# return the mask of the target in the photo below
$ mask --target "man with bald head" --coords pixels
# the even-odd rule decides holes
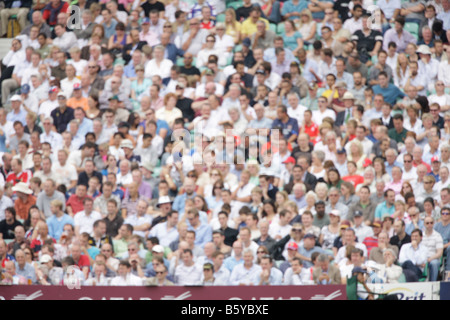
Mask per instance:
[[[37,26],[39,29],[39,33],[43,33],[48,37],[46,38],[50,38],[51,34],[51,30],[49,26],[45,21],[43,18],[42,13],[41,11],[37,10],[38,11],[33,11],[32,15],[31,20],[32,23],[23,29],[22,30],[21,34],[29,36],[31,29],[33,26]]]
[[[30,264],[26,262],[26,257],[24,252],[22,249],[18,249],[15,254],[16,260],[15,268],[16,266],[16,274],[23,277],[29,281],[31,281],[31,284],[36,284],[37,280],[35,271],[34,267]]]
[[[180,73],[189,76],[196,76],[200,77],[200,70],[196,67],[193,64],[193,59],[194,55],[190,52],[185,52],[184,57],[184,67],[183,65],[180,69]]]

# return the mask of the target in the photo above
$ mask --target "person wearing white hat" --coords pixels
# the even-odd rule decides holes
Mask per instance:
[[[36,197],[33,196],[33,191],[29,188],[27,184],[23,182],[18,182],[12,189],[12,191],[16,192],[17,198],[15,202],[14,207],[16,209],[17,215],[20,219],[26,219],[28,216],[29,209],[36,204]],[[18,159],[14,159],[13,162],[17,160]]]
[[[134,154],[134,147],[132,141],[128,139],[125,139],[121,141],[120,147],[124,152],[125,156],[126,157],[124,158],[131,162],[129,163],[136,162],[140,163],[141,161],[141,156],[137,155]]]
[[[27,112],[21,107],[22,105],[22,100],[21,96],[16,94],[12,96],[10,100],[11,102],[11,110],[12,111],[7,114],[7,121],[10,121],[14,123],[16,121],[20,121],[25,127],[26,123],[26,118]]]
[[[434,83],[438,80],[439,63],[437,60],[432,58],[432,53],[430,49],[427,45],[420,45],[417,51],[419,55],[420,59],[418,63],[418,72],[426,76],[427,82],[427,89],[431,91],[434,89]]]
[[[352,93],[348,91],[346,92],[345,92],[341,99],[343,102],[343,108],[335,108],[335,110],[339,113],[337,113],[335,125],[337,126],[341,126],[346,124],[351,117],[352,119],[352,109],[354,105],[355,99]]]

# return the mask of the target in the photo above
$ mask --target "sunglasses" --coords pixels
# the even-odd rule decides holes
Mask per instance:
[[[435,223],[433,222],[429,222],[425,223],[425,225],[432,225]]]
[[[257,251],[257,254],[266,254],[266,252],[264,251]]]
[[[160,274],[164,274],[166,272],[162,271],[158,271],[154,273],[158,274],[156,275]]]

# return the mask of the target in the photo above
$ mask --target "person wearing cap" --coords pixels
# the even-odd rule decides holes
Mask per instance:
[[[337,112],[335,124],[334,125],[340,127],[346,125],[351,118],[353,118],[352,114],[353,108],[354,110],[355,99],[353,95],[350,91],[345,91],[348,90],[343,88],[339,89],[337,90],[339,98],[331,100],[331,104],[333,108]],[[341,90],[345,92],[342,95]],[[331,95],[328,101],[330,102]],[[341,104],[342,101],[342,106]]]
[[[84,97],[83,96],[82,90],[81,83],[77,83],[73,84],[73,97],[67,100],[67,106],[73,109],[75,109],[78,107],[82,107],[85,112],[89,109],[88,98]]]
[[[20,95],[16,94],[11,97],[10,102],[11,100],[11,112],[8,113],[6,117],[7,121],[10,121],[14,123],[16,121],[20,121],[25,127],[26,123],[26,116],[27,112],[22,108],[21,107],[22,103],[22,99]]]
[[[316,243],[316,236],[310,233],[307,233],[303,238],[303,245],[300,245],[298,251],[298,256],[302,259],[304,268],[309,268],[313,266],[312,260],[311,259],[311,255],[315,252],[317,252],[321,254],[324,252],[322,248],[315,245]]]
[[[366,224],[366,221],[364,220],[364,216],[362,211],[357,210],[352,213],[353,215],[352,219],[353,219],[354,224],[353,228],[359,241],[363,241],[365,239],[374,235],[374,232],[372,228]]]
[[[423,44],[419,46],[417,52],[419,55],[420,59],[418,63],[418,69],[419,73],[426,75],[427,83],[426,89],[430,90],[434,89],[434,84],[438,79],[439,65],[439,61],[432,58],[432,53],[429,46]]]

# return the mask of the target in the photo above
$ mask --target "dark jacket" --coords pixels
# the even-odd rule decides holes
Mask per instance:
[[[282,254],[286,245],[289,241],[291,238],[291,236],[289,234],[277,242],[274,246],[272,255],[274,260],[282,260],[284,261],[285,259]]]
[[[274,252],[275,246],[277,242],[276,240],[269,236],[268,237],[265,241],[261,241],[261,237],[258,238],[253,241],[257,243],[257,244],[261,246],[261,245],[266,247],[269,251],[269,255],[270,253],[272,255]]]
[[[131,59],[131,52],[133,49],[135,45],[132,43],[128,43],[130,44],[126,44],[123,48],[122,56],[126,63],[127,64]],[[142,48],[148,43],[145,41],[139,41],[135,50],[139,50],[142,51]]]
[[[23,8],[31,8],[32,4],[32,0],[21,0],[21,4],[20,7]],[[13,4],[14,0],[7,0],[3,1],[5,5],[5,8],[11,8],[12,4]]]
[[[166,46],[167,59],[171,60],[175,65],[176,63],[177,57],[180,56],[180,57],[184,56],[184,51],[176,47],[174,44],[170,43]]]

